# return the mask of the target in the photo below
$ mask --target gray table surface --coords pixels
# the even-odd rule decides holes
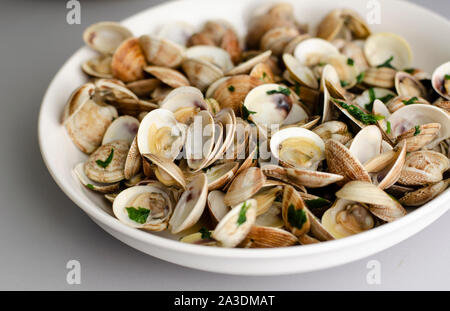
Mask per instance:
[[[48,84],[57,70],[70,55],[82,45],[81,35],[84,28],[91,23],[102,20],[119,20],[163,1],[147,0],[98,0],[82,1],[81,25],[67,25],[66,20],[66,1],[47,0],[35,1],[13,0],[1,0],[0,5],[0,146],[0,290],[11,290],[223,290],[441,290],[450,290],[450,252],[449,233],[450,213],[446,214],[426,229],[402,243],[369,258],[331,269],[310,273],[277,277],[243,277],[222,275],[193,270],[164,262],[141,253],[116,240],[97,226],[73,203],[62,193],[50,176],[41,158],[37,140],[37,118],[41,100]],[[81,264],[81,285],[68,285],[66,281],[66,262],[76,258]],[[381,264],[381,285],[369,285],[366,280],[368,260],[377,259]],[[450,2],[446,0],[413,0],[416,2],[450,18]]]

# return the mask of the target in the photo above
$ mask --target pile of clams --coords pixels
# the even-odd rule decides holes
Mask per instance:
[[[115,22],[100,22],[87,28],[83,36],[85,43],[99,54],[80,66],[90,79],[71,94],[63,111],[62,122],[73,142],[89,158],[73,168],[74,175],[87,189],[103,194],[112,204],[112,213],[121,223],[134,228],[152,232],[168,230],[183,242],[207,246],[253,248],[281,247],[317,243],[357,234],[396,220],[444,192],[449,185],[450,103],[450,62],[441,65],[431,75],[412,66],[412,50],[404,38],[392,33],[373,33],[362,17],[350,9],[336,9],[324,17],[317,30],[309,31],[307,25],[296,19],[291,4],[280,3],[250,19],[246,38],[240,38],[232,25],[222,20],[211,20],[197,27],[180,22],[162,25],[157,32],[136,37],[129,29]]]

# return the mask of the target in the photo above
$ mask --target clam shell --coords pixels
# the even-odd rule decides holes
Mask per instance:
[[[438,67],[434,72],[432,76],[432,85],[435,91],[441,96],[447,100],[450,100],[450,92],[449,88],[450,88],[448,80],[445,77],[450,74],[450,62],[447,62]]]
[[[211,84],[224,76],[223,71],[219,68],[211,63],[202,60],[196,59],[185,59],[182,63],[182,67],[188,78],[191,84],[196,87],[203,91]]]
[[[113,77],[111,68],[112,58],[110,55],[99,55],[87,61],[82,64],[82,70],[87,74],[90,76],[98,78],[111,78]]]
[[[147,35],[142,35],[144,36],[139,37],[139,42],[141,46],[147,61],[152,65],[173,68],[178,67],[181,63],[183,59],[184,53],[182,47],[175,43],[168,40]]]
[[[296,28],[292,27],[276,27],[278,28],[273,28],[264,34],[261,40],[260,44],[261,50],[271,50],[273,55],[279,56],[283,53],[284,49],[289,42],[294,38],[300,34]]]
[[[395,87],[395,81],[396,71],[393,69],[384,67],[380,68],[373,67],[368,69],[365,73],[363,81],[367,85],[375,87],[391,89],[391,88]]]
[[[405,72],[400,71],[396,73],[395,78],[395,87],[396,91],[399,96],[419,97],[423,98],[427,97],[427,91],[423,85],[418,79],[411,75]]]
[[[143,69],[147,72],[152,75],[165,84],[166,84],[173,88],[178,88],[184,86],[189,86],[189,82],[187,78],[182,74],[176,70],[164,67],[152,66],[148,66]]]
[[[223,217],[214,230],[212,237],[219,242],[222,247],[234,247],[243,241],[250,231],[254,223],[256,218],[257,202],[254,200],[248,200],[235,206]],[[243,214],[246,218],[242,217]]]
[[[319,85],[316,78],[314,74],[308,67],[301,64],[296,58],[289,54],[283,54],[283,61],[290,73],[293,79],[299,83],[304,85],[313,89],[318,89]]]
[[[430,201],[446,190],[450,182],[448,178],[435,184],[424,187],[412,192],[407,193],[403,197],[399,199],[399,202],[407,206],[420,206]]]
[[[258,191],[252,198],[253,199],[257,201],[258,205],[257,212],[257,216],[261,215],[267,212],[276,200],[279,193],[282,192],[282,187],[278,186],[274,186],[276,187],[265,187]]]
[[[386,106],[389,110],[392,113],[406,106],[405,102],[406,103],[412,99],[414,97],[408,96],[399,96],[394,98],[386,104]],[[426,99],[416,97],[414,102],[417,104],[430,104]]]
[[[134,176],[140,171],[142,164],[142,159],[140,154],[139,151],[137,143],[137,135],[133,140],[126,159],[124,167],[124,175],[125,179],[129,180],[130,179]]]
[[[238,65],[226,73],[227,76],[241,75],[249,73],[253,67],[260,63],[264,63],[264,62],[268,61],[272,53],[273,52],[269,50],[262,53]]]
[[[147,153],[148,154],[142,154],[144,160],[149,161],[154,164],[161,170],[167,174],[176,181],[177,185],[178,183],[184,190],[186,187],[186,181],[183,173],[180,168],[171,161],[165,158],[156,156],[156,155],[151,154]]]
[[[311,225],[309,218],[309,215],[306,210],[307,209],[302,198],[294,188],[290,186],[285,186],[284,189],[282,203],[282,217],[286,228],[290,230],[294,235],[298,237],[309,232]],[[303,219],[298,219],[298,217],[303,217]],[[300,216],[297,214],[300,213]]]
[[[201,173],[194,178],[186,187],[186,189],[181,196],[174,210],[174,212],[169,222],[169,230],[174,234],[178,233],[191,227],[197,223],[203,212],[205,207],[207,196],[207,178],[205,174]]]
[[[91,154],[85,164],[85,173],[87,177],[94,181],[101,183],[112,183],[120,181],[124,178],[124,167],[129,148],[129,143],[126,141],[117,140],[119,141],[114,141],[101,146],[96,151]],[[105,168],[99,165],[96,161],[106,161],[111,155],[113,153],[110,163]]]
[[[256,65],[255,65],[251,71],[249,75],[252,77],[258,78],[260,80],[264,83],[274,83],[275,81],[275,76],[270,66],[266,63],[260,63]]]
[[[266,212],[257,216],[255,223],[255,225],[269,227],[277,228],[281,228],[285,225],[284,224],[282,217],[282,204],[279,202],[273,202],[273,203]]]
[[[227,163],[220,164],[212,167],[207,170],[206,173],[208,180],[208,191],[210,191],[222,188],[226,183],[232,179],[238,168],[239,164],[236,162],[225,162]]]
[[[403,144],[394,154],[393,161],[380,172],[376,177],[378,182],[379,182],[378,187],[382,189],[386,189],[390,187],[396,183],[400,177],[402,170],[403,166],[405,162],[407,150],[407,144]],[[367,170],[367,166],[366,167]]]
[[[308,66],[315,66],[319,64],[322,60],[330,56],[335,55],[339,55],[338,49],[328,41],[318,38],[311,38],[303,41],[298,44],[295,49],[294,54],[295,58],[299,61],[301,65]]]
[[[234,66],[229,53],[225,50],[221,48],[214,46],[197,45],[186,50],[185,57],[189,59],[196,59],[208,62],[220,68],[224,72],[231,70]]]
[[[348,129],[347,125],[343,122],[337,121],[328,121],[312,129],[312,131],[321,137],[324,142],[328,141],[330,139],[336,140],[342,144],[345,144],[352,139],[352,136]]]
[[[288,54],[293,55],[296,47],[298,44],[307,39],[311,38],[311,35],[307,34],[302,34],[293,38],[285,47],[283,52],[286,54]]]
[[[420,133],[416,135],[416,127],[404,132],[397,137],[397,142],[406,142],[407,148],[407,152],[412,152],[417,151],[421,149],[435,140],[438,135],[441,128],[441,124],[437,123],[430,123],[419,126]]]
[[[187,131],[185,146],[187,161],[188,165],[192,170],[197,171],[203,168],[207,164],[214,146],[214,134],[215,130],[213,116],[207,111],[200,111],[194,119],[194,121],[189,127]]]
[[[365,42],[364,51],[369,64],[373,67],[379,66],[392,57],[391,65],[399,70],[411,67],[412,59],[413,58],[411,49],[407,41],[399,35],[391,33],[377,33],[370,36]]]
[[[99,183],[92,180],[88,178],[84,171],[84,167],[85,163],[81,162],[75,166],[72,172],[75,177],[80,181],[80,183],[89,189],[97,192],[104,193],[112,193],[118,190],[119,189],[120,183],[119,182],[113,183]]]
[[[258,226],[252,226],[250,231],[243,241],[240,243],[240,247],[247,248],[266,248],[285,247],[292,246],[298,243],[297,237],[290,233],[282,229],[270,227]]]
[[[116,140],[122,140],[126,141],[131,145],[137,133],[139,126],[139,122],[136,118],[129,116],[120,116],[111,123],[105,133],[103,137],[102,144],[103,145]]]
[[[125,82],[130,82],[142,79],[144,78],[144,73],[143,69],[146,65],[146,61],[143,52],[139,43],[138,39],[134,38],[130,38],[121,43],[120,45],[116,50],[113,56],[111,66],[113,77],[114,77]]]
[[[378,127],[374,125],[370,125],[362,129],[354,138],[349,148],[349,151],[359,162],[363,164],[374,157],[379,155],[381,151],[382,137],[381,133]]]
[[[100,22],[90,26],[84,31],[83,35],[83,39],[86,44],[93,49],[103,54],[113,54],[119,45],[125,40],[129,38],[133,35],[127,28],[115,22]]]
[[[127,88],[131,91],[137,96],[141,98],[145,98],[150,97],[152,91],[156,89],[160,84],[160,82],[158,79],[150,78],[151,79],[136,80],[138,81],[131,82],[126,85]]]
[[[220,44],[220,47],[228,52],[233,62],[233,63],[237,63],[240,59],[242,50],[240,41],[236,33],[231,29],[227,29],[222,37],[222,40]]]
[[[222,192],[218,190],[214,190],[209,192],[207,199],[207,203],[210,214],[213,220],[217,223],[221,221],[230,210],[230,208],[225,205],[223,201],[224,199],[225,193]]]
[[[250,167],[239,174],[235,178],[231,184],[226,194],[224,199],[224,203],[228,206],[233,206],[238,204],[250,198],[260,190],[263,186],[265,182],[266,178],[259,167]]]

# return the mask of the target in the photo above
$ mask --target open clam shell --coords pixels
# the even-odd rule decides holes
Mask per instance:
[[[144,68],[144,71],[152,75],[165,84],[173,88],[177,88],[185,86],[189,86],[189,82],[187,78],[181,73],[173,69],[164,67],[154,66],[148,66]]]
[[[131,91],[137,96],[140,98],[149,98],[151,94],[151,92],[157,88],[160,84],[161,83],[158,79],[152,78],[148,78],[150,79],[146,79],[134,81],[126,84],[126,87]]]
[[[224,76],[223,72],[220,68],[213,64],[204,60],[196,59],[185,59],[182,64],[183,71],[185,72],[191,84],[196,87],[203,91],[211,84]]]
[[[285,230],[278,228],[262,226],[257,226],[252,226],[250,231],[245,238],[239,245],[244,248],[265,248],[286,247],[294,245],[298,243],[297,237],[291,233]]]
[[[266,62],[270,57],[272,53],[273,52],[269,50],[262,53],[238,65],[226,73],[227,77],[228,76],[240,75],[249,73],[253,67],[260,63]]]
[[[116,119],[110,124],[103,137],[102,144],[103,145],[116,140],[122,140],[126,141],[130,144],[132,143],[137,133],[139,126],[139,121],[135,118],[131,116],[121,116]]]
[[[298,237],[303,235],[309,232],[311,225],[304,201],[294,188],[290,186],[285,186],[284,189],[282,203],[282,217],[284,221],[285,225],[294,235]]]
[[[159,181],[166,185],[171,186],[173,181],[184,189],[186,188],[186,180],[184,175],[180,168],[170,160],[166,158],[147,153],[148,154],[142,154],[144,160],[148,161],[152,163],[158,167],[154,172]]]
[[[289,54],[283,54],[283,60],[292,78],[299,83],[316,90],[319,86],[318,82],[314,74],[309,67],[302,65],[296,58]]]
[[[141,47],[137,38],[128,38],[118,46],[113,55],[111,66],[113,77],[114,77],[125,82],[130,82],[142,79],[144,78],[144,72],[143,70],[146,65],[146,61]]]
[[[312,129],[312,131],[321,137],[324,142],[329,141],[327,140],[332,139],[344,144],[345,144],[352,139],[352,134],[348,130],[348,126],[344,122],[336,121],[328,121]]]
[[[210,214],[213,219],[216,223],[220,222],[230,210],[230,207],[226,206],[224,202],[224,198],[225,194],[221,191],[217,190],[214,190],[209,192],[207,199],[207,203]]]
[[[84,31],[83,35],[83,39],[86,44],[93,49],[103,54],[113,54],[119,45],[125,40],[133,36],[130,30],[116,22],[100,22],[90,26]]]
[[[235,178],[231,184],[225,196],[224,201],[227,206],[234,206],[250,198],[260,190],[263,186],[266,180],[265,176],[262,172],[260,168],[256,167],[250,167],[239,174]]]
[[[438,67],[434,72],[432,76],[432,85],[435,91],[441,96],[447,100],[450,100],[450,62],[448,62]]]
[[[194,119],[194,120],[187,130],[185,146],[187,161],[188,165],[192,170],[197,171],[203,168],[207,164],[214,146],[214,135],[215,129],[213,117],[208,111],[200,111]]]
[[[210,191],[222,188],[223,186],[233,178],[240,164],[236,162],[225,162],[225,163],[217,165],[207,169],[205,173],[206,173],[208,180],[208,190]]]
[[[172,68],[178,67],[181,63],[183,59],[184,53],[183,48],[177,44],[168,40],[148,35],[144,35],[139,38],[139,42],[141,46],[147,61],[151,64],[156,66],[160,66]]]
[[[356,12],[352,10],[348,9],[335,9],[328,14],[321,22],[318,27],[318,31],[317,36],[326,40],[331,40],[344,37],[345,38],[351,37],[362,39],[367,38],[370,34],[370,28],[361,16]]]
[[[436,183],[405,194],[402,198],[399,199],[399,202],[407,206],[420,206],[430,201],[447,189],[450,182],[450,180],[448,179]]]
[[[99,183],[92,180],[85,174],[84,167],[85,163],[81,162],[75,166],[72,172],[80,182],[83,185],[89,189],[97,192],[104,193],[109,194],[107,193],[112,193],[118,190],[120,185],[120,183],[119,182],[111,183]]]
[[[130,179],[137,174],[141,169],[142,163],[142,159],[138,148],[137,141],[137,135],[133,140],[130,147],[125,163],[124,168],[124,175],[125,179],[129,180]]]
[[[181,196],[176,206],[173,214],[169,222],[169,230],[175,234],[194,226],[200,218],[205,208],[207,196],[207,178],[205,174],[201,173],[194,178],[186,187],[186,189]]]
[[[291,40],[300,34],[298,30],[294,27],[277,27],[272,29],[265,33],[261,39],[260,46],[262,50],[271,50],[274,56],[279,56],[282,54],[285,47]]]
[[[281,228],[284,226],[284,222],[282,218],[282,203],[280,202],[273,202],[271,206],[267,209],[267,211],[257,216],[255,223],[255,225],[269,227],[277,228]]]
[[[250,231],[254,223],[256,218],[257,202],[254,200],[247,200],[236,205],[223,217],[214,230],[212,237],[219,242],[222,247],[234,247],[243,241]]]
[[[98,78],[112,78],[113,76],[111,67],[112,59],[111,55],[99,55],[83,63],[81,68],[87,75]]]
[[[124,168],[126,159],[130,146],[128,141],[118,140],[103,145],[90,155],[87,161],[86,161],[84,170],[87,177],[94,181],[101,183],[112,183],[120,181],[125,178],[124,175]]]
[[[419,97],[423,98],[427,97],[427,91],[423,85],[418,79],[411,75],[402,71],[398,71],[395,76],[395,87],[396,91],[399,96]]]
[[[123,223],[131,227],[152,231],[161,231],[167,229],[167,224],[173,210],[173,202],[167,192],[157,187],[148,185],[146,186],[134,186],[123,191],[114,199],[113,206],[114,215]]]
[[[390,187],[396,183],[400,177],[402,170],[403,166],[405,162],[407,150],[407,144],[404,144],[395,151],[388,151],[387,154],[393,152],[393,156],[392,160],[388,162],[388,164],[376,173],[375,180],[378,185],[378,187],[382,189],[386,189]],[[366,170],[368,167],[365,163]]]
[[[369,64],[373,67],[379,66],[391,59],[390,64],[395,68],[399,70],[411,67],[412,59],[413,58],[411,49],[407,41],[399,35],[385,32],[386,33],[377,33],[370,36],[365,42],[364,51]]]
[[[225,50],[219,47],[211,46],[198,45],[187,49],[185,53],[185,57],[191,59],[197,59],[201,60],[206,61],[217,66],[224,72],[231,70],[234,66],[229,53]]]
[[[295,58],[303,65],[309,67],[318,65],[324,59],[332,55],[339,55],[338,49],[328,41],[318,38],[310,38],[312,39],[307,39],[299,43],[295,49],[294,54]]]

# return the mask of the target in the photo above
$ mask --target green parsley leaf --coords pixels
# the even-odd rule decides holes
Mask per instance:
[[[303,209],[297,209],[297,211],[292,203],[290,206],[289,204],[287,216],[290,225],[298,229],[302,229],[303,225],[307,222],[307,218],[306,214]]]
[[[94,190],[94,186],[91,184],[88,184],[86,185],[87,187],[88,188],[92,190]]]
[[[294,90],[297,95],[300,96],[300,85],[297,81],[295,84]]]
[[[412,74],[416,71],[415,70],[414,68],[410,68],[402,70],[407,73]]]
[[[264,80],[267,76],[267,73],[265,72],[263,72],[263,78]]]
[[[342,87],[345,87],[349,85],[349,83],[347,81],[341,80],[340,83]]]
[[[364,124],[376,124],[378,120],[382,120],[386,117],[379,115],[367,114],[363,112],[360,108],[354,105],[349,105],[344,102],[334,99],[333,100],[333,101],[341,106],[348,111],[351,115]]]
[[[207,229],[204,227],[202,227],[199,231],[201,234],[201,238],[204,239],[210,239],[211,237],[211,232]]]
[[[347,64],[350,66],[354,66],[354,60],[352,58],[348,58],[347,60]]]
[[[228,88],[228,89],[230,92],[234,92],[235,91],[235,87],[232,85],[231,84]]]
[[[391,124],[388,120],[386,123],[387,124],[387,128],[386,133],[389,134],[391,133]]]
[[[363,82],[365,76],[365,72],[361,72],[357,77],[357,83],[359,84]]]
[[[251,111],[247,109],[245,105],[242,106],[242,111],[243,119],[247,121],[250,115],[255,114],[258,112]]]
[[[317,208],[327,207],[327,206],[331,205],[331,202],[323,198],[319,198],[315,199],[305,200],[305,204],[306,204],[308,208],[312,209]]]
[[[450,80],[450,74],[446,74],[444,78],[446,80]]]
[[[406,105],[416,104],[418,103],[418,99],[419,98],[415,97],[410,98],[412,99],[406,100],[401,101]]]
[[[136,208],[132,207],[126,207],[126,211],[127,209],[129,219],[130,219],[140,224],[144,224],[146,221],[151,211],[151,210],[140,207]]]
[[[369,88],[369,95],[370,103],[372,103],[376,100],[376,96],[375,92],[373,88]]]
[[[291,92],[288,88],[279,87],[279,89],[277,90],[272,90],[265,92],[269,95],[278,94],[282,94],[288,96],[292,93]]]
[[[391,63],[394,59],[394,56],[391,56],[390,58],[383,63],[377,66],[377,68],[382,68],[384,67],[394,69],[396,68],[392,66]]]
[[[395,97],[395,96],[391,94],[387,94],[386,96],[379,98],[378,99],[382,101],[382,102],[386,104],[389,101],[393,98]]]
[[[420,134],[421,133],[420,126],[421,125],[416,125],[415,128],[414,136],[416,136]]]
[[[246,217],[246,213],[247,211],[251,206],[249,203],[248,207],[246,202],[244,202],[239,213],[238,219],[237,222],[238,226],[239,226],[246,222],[247,218]]]
[[[103,168],[106,168],[111,162],[113,158],[114,154],[114,149],[111,149],[111,151],[108,157],[105,161],[99,160],[96,161],[96,164]]]
[[[321,62],[317,65],[321,67],[322,67],[326,65],[326,63],[325,62]]]

